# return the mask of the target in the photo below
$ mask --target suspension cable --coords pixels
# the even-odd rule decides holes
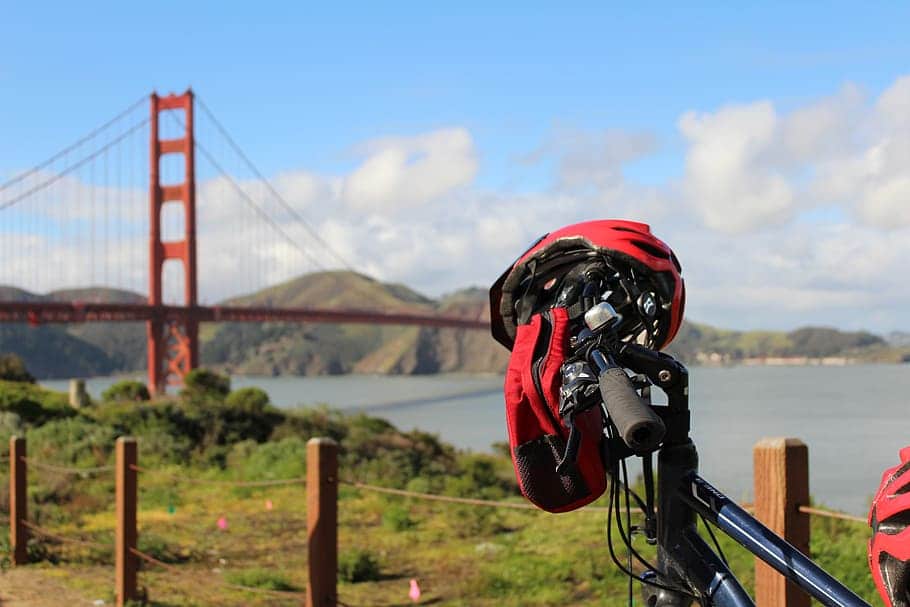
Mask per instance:
[[[312,252],[302,247],[274,220],[268,214],[228,173],[215,159],[213,155],[197,140],[193,141],[195,146],[215,169],[230,183],[241,196],[256,212],[259,217],[268,223],[277,232],[294,248],[303,255],[311,260],[322,271],[325,267]],[[183,122],[178,116],[168,113],[171,117],[181,128],[186,128]]]
[[[65,168],[58,174],[52,176],[44,181],[7,201],[0,204],[0,210],[4,210],[14,205],[38,191],[55,183],[70,173],[86,164],[99,156],[115,145],[119,143],[131,134],[145,126],[151,119],[146,118],[107,143],[102,147],[75,163]]]
[[[143,96],[124,110],[111,119],[91,131],[51,157],[28,170],[15,176],[6,182],[0,185],[0,191],[4,190],[45,168],[65,155],[79,147],[131,113],[147,100],[147,96]]]
[[[207,150],[206,148],[197,141],[195,145],[212,166],[219,172],[222,177],[226,179],[249,205],[254,209],[259,217],[271,225],[273,229],[277,232],[294,248],[303,255],[308,258],[321,270],[325,269],[315,255],[299,245],[280,225],[272,219],[222,167]]]
[[[261,181],[280,203],[310,234],[320,244],[346,269],[353,270],[350,263],[327,243],[300,213],[283,198],[272,184],[264,176],[234,140],[201,98],[197,94],[196,99],[200,106],[217,129],[248,167]]]

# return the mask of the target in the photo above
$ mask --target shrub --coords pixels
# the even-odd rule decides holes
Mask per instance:
[[[386,528],[398,532],[406,531],[415,527],[416,523],[410,516],[409,510],[400,504],[391,504],[384,509],[382,515],[382,525]]]
[[[348,435],[348,421],[339,411],[329,410],[326,406],[313,409],[284,411],[284,421],[274,429],[271,440],[275,440],[292,436],[298,437],[307,440],[313,437],[328,437],[340,442]]]
[[[35,378],[30,374],[21,358],[14,354],[0,354],[0,379],[8,381],[31,383],[35,383]]]
[[[10,437],[16,435],[20,435],[23,431],[21,419],[17,414],[6,411],[0,411],[0,440],[4,446],[9,444]]]
[[[459,455],[458,460],[459,471],[452,488],[457,490],[460,495],[480,495],[489,499],[498,499],[514,491],[514,476],[503,477],[497,472],[497,465],[503,460],[487,455],[470,453]]]
[[[431,478],[454,474],[457,470],[454,447],[441,442],[436,435],[416,430],[405,433],[400,432],[386,421],[361,415],[349,418],[349,433],[342,443],[342,465],[347,469],[356,470],[359,479],[370,482],[378,482],[384,485],[402,487],[411,479],[420,476]]]
[[[181,396],[189,400],[201,399],[206,400],[214,400],[222,403],[230,391],[230,378],[207,369],[201,368],[190,371],[184,378],[184,387],[181,391]]]
[[[133,380],[122,380],[114,384],[102,393],[102,401],[107,402],[130,401],[136,402],[141,401],[147,401],[151,398],[147,386],[141,382]]]
[[[263,414],[270,403],[269,395],[262,389],[255,387],[246,387],[234,391],[229,394],[225,400],[225,404],[232,409],[252,414]]]
[[[27,434],[29,452],[37,459],[51,463],[94,466],[105,464],[114,446],[114,442],[117,434],[113,428],[101,425],[86,417],[75,417],[48,422],[40,427],[30,429]]]
[[[369,581],[375,581],[380,579],[380,569],[378,561],[370,552],[360,549],[356,550],[344,552],[339,556],[338,563],[338,573],[341,579],[350,583],[355,583]]]
[[[272,435],[274,428],[284,420],[284,415],[276,409],[269,407],[260,412],[252,412],[242,407],[236,408],[227,404],[210,401],[184,403],[182,410],[188,419],[199,428],[200,434],[197,443],[200,452],[210,451],[214,454],[214,447],[226,447],[245,440],[252,440],[258,443],[266,441]],[[219,459],[228,451],[222,449]]]
[[[85,413],[100,424],[109,427],[118,435],[131,435],[141,438],[143,457],[156,456],[167,462],[184,462],[196,447],[203,435],[203,429],[197,421],[189,417],[183,409],[170,402],[147,403],[120,402],[108,402]]]
[[[0,380],[0,411],[5,411],[17,414],[23,423],[29,425],[40,425],[50,420],[75,416],[77,411],[69,406],[66,394],[48,390],[37,385],[19,382],[13,382]]]
[[[305,476],[306,472],[306,442],[296,437],[290,437],[281,440],[258,444],[252,441],[244,441],[235,444],[227,458],[227,463],[229,468],[238,472],[239,477],[245,479],[265,480],[295,478]]]

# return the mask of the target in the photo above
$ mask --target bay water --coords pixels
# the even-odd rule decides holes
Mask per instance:
[[[853,366],[768,366],[698,367],[690,369],[690,407],[692,414],[692,437],[699,449],[701,475],[735,500],[748,503],[752,498],[752,446],[763,437],[794,437],[803,440],[810,449],[810,492],[817,503],[863,516],[885,469],[898,463],[898,450],[910,444],[910,396],[910,365],[857,365]],[[348,375],[321,377],[233,377],[232,387],[258,386],[268,392],[274,404],[283,408],[312,407],[322,404],[350,411],[360,411],[385,418],[403,430],[416,428],[438,434],[443,439],[463,449],[490,451],[492,443],[507,441],[501,375],[374,376]],[[87,380],[87,388],[94,398],[118,378],[99,377]],[[66,381],[44,381],[43,385],[65,391]]]

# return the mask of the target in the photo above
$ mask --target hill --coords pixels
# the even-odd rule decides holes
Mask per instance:
[[[910,348],[892,346],[883,338],[865,331],[845,332],[830,327],[805,327],[789,332],[767,331],[737,331],[720,329],[707,325],[686,321],[667,351],[689,364],[733,364],[743,362],[747,363],[808,364],[819,362],[834,364],[844,364],[852,362],[906,362],[910,353]]]
[[[66,325],[45,325],[37,328],[14,324],[0,325],[0,352],[11,352],[20,356],[34,375],[40,379],[63,377],[105,375],[144,369],[146,353],[144,323],[85,323]],[[59,290],[42,295],[7,286],[0,286],[0,301],[76,301],[85,302],[140,303],[145,301],[145,297],[137,293],[123,290],[99,287]]]
[[[373,374],[426,374],[444,372],[503,373],[509,354],[484,331],[369,325],[306,325],[287,323],[203,324],[200,335],[202,364],[238,374],[297,375],[358,373]],[[868,332],[843,332],[832,328],[808,327],[789,332],[725,330],[687,320],[668,350],[688,364],[780,363],[785,364],[909,361],[910,351],[901,334],[890,334],[889,341]],[[20,354],[37,378],[47,378],[112,374],[145,369],[145,326],[141,323],[93,323],[78,325],[30,327],[22,325],[0,325],[0,351]],[[223,304],[288,307],[315,306],[445,314],[483,320],[489,319],[487,291],[480,288],[462,289],[433,300],[401,284],[387,284],[356,272],[335,271],[309,274],[258,292],[229,300]],[[145,297],[128,291],[95,288],[56,291],[43,296],[0,285],[0,300],[31,301],[91,301],[142,302]]]
[[[264,323],[260,324],[217,324],[206,328],[203,337],[203,363],[240,373],[261,374],[334,374],[345,373],[416,374],[461,371],[466,372],[495,371],[505,368],[506,354],[485,332],[448,329],[367,325],[304,325],[285,323]],[[311,274],[251,295],[225,302],[232,305],[319,306],[405,312],[455,314],[469,318],[488,318],[485,300],[478,297],[480,290],[458,292],[436,302],[402,285],[386,284],[361,274],[337,271]]]

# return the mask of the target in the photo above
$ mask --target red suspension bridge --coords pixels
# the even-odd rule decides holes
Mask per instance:
[[[199,363],[199,322],[295,322],[400,324],[471,329],[487,328],[485,321],[397,310],[327,309],[319,307],[291,308],[203,305],[199,299],[200,281],[205,292],[226,295],[252,292],[301,274],[331,267],[351,268],[347,262],[266,179],[203,102],[190,91],[183,94],[143,98],[47,160],[0,185],[0,283],[42,292],[78,293],[77,287],[98,286],[147,294],[147,302],[102,303],[73,300],[55,301],[15,298],[10,288],[0,288],[0,322],[29,324],[128,321],[145,321],[147,330],[148,387],[157,393],[178,382]],[[197,158],[204,160],[204,187],[197,187]]]

